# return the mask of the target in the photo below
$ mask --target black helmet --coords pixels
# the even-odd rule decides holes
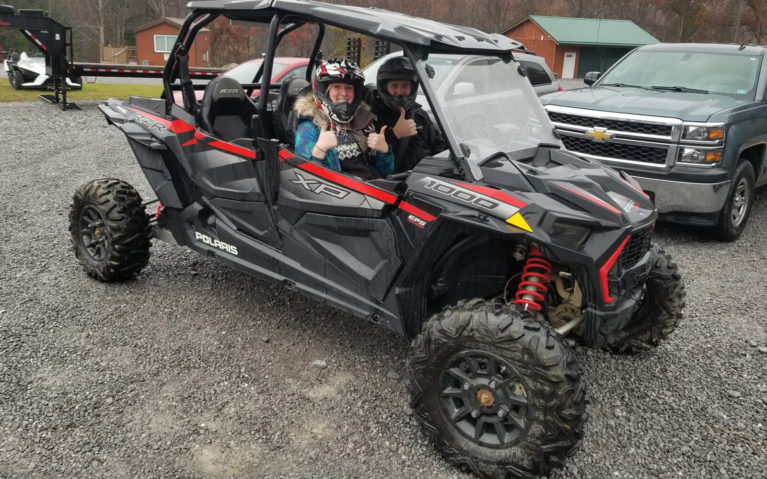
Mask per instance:
[[[396,56],[384,62],[378,70],[377,79],[377,84],[378,96],[387,107],[397,113],[403,107],[407,112],[415,102],[418,85],[418,78],[415,70],[409,58],[402,56]],[[387,85],[390,80],[408,80],[412,83],[410,95],[393,97],[388,92]]]
[[[364,75],[357,64],[346,59],[331,59],[323,62],[315,69],[313,85],[314,94],[320,106],[333,121],[340,123],[349,123],[360,107],[363,95]],[[327,95],[328,88],[331,83],[346,83],[354,86],[354,98],[352,103],[342,102],[333,103]]]

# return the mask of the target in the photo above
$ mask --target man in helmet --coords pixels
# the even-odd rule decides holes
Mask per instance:
[[[299,99],[295,106],[298,116],[295,146],[297,154],[318,161],[337,171],[343,171],[364,179],[371,179],[385,176],[393,171],[393,155],[385,139],[386,126],[377,132],[373,123],[375,117],[368,106],[362,102],[364,74],[355,63],[345,59],[332,59],[323,62],[316,68],[313,81],[313,93]]]
[[[424,157],[434,155],[449,148],[438,127],[433,123],[428,115],[415,100],[418,87],[418,77],[408,57],[396,56],[386,61],[378,70],[376,90],[368,94],[368,100],[377,119],[375,125],[377,129],[388,125],[385,135],[387,142],[392,148],[395,158],[395,173],[411,169]]]

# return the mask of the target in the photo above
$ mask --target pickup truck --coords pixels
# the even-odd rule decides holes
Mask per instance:
[[[717,44],[656,44],[637,48],[625,56],[605,73],[589,72],[585,77],[586,88],[544,95],[541,99],[565,147],[583,157],[595,159],[632,175],[655,202],[662,220],[714,228],[717,238],[726,242],[736,240],[745,229],[757,187],[767,183],[767,60],[767,47]]]

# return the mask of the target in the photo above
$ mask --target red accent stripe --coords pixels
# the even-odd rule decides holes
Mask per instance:
[[[285,161],[286,159],[293,158],[293,154],[292,156],[287,150],[283,149],[279,151],[279,157],[280,161]]]
[[[311,163],[306,162],[298,165],[298,167],[313,174],[317,175],[363,194],[372,197],[389,204],[394,204],[397,198],[395,195],[373,187],[340,174]]]
[[[398,208],[406,212],[414,215],[425,221],[432,221],[436,219],[436,217],[420,209],[409,203],[403,201],[399,203]]]
[[[195,130],[194,137],[194,138],[198,140],[206,137],[208,136],[202,133],[198,130]]]
[[[621,214],[621,211],[598,199],[590,195],[585,194],[564,186],[559,184],[555,184],[559,187],[569,191],[578,195],[603,207],[614,213]]]
[[[642,190],[638,188],[625,179],[624,178],[620,178],[626,183],[637,191],[641,193],[643,195],[648,199],[650,199],[650,196]]]
[[[172,122],[171,125],[170,130],[177,134],[184,133],[191,131],[195,129],[194,125],[190,125],[182,120],[178,119]]]
[[[195,138],[194,138],[190,140],[181,145],[183,147],[193,145],[197,143],[199,141]]]
[[[620,255],[623,249],[631,237],[629,235],[603,265],[599,270],[599,276],[603,299],[604,303],[608,304],[613,302],[614,298],[609,295],[608,281],[607,276],[610,270]]]
[[[238,146],[233,144],[218,140],[207,143],[212,147],[232,153],[252,159],[255,159],[255,151],[250,149]]]
[[[457,182],[452,182],[455,184],[486,195],[521,209],[527,206],[527,204],[507,194],[495,189],[477,185],[468,184]]]

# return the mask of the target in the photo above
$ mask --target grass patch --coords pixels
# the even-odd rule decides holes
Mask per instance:
[[[161,85],[127,84],[95,83],[89,83],[85,82],[81,90],[71,90],[67,92],[67,101],[88,100],[105,100],[111,98],[126,98],[130,96],[160,97],[163,89]],[[42,94],[52,94],[52,91],[40,90],[14,90],[6,79],[0,77],[0,102],[14,102],[39,101],[38,96]]]

